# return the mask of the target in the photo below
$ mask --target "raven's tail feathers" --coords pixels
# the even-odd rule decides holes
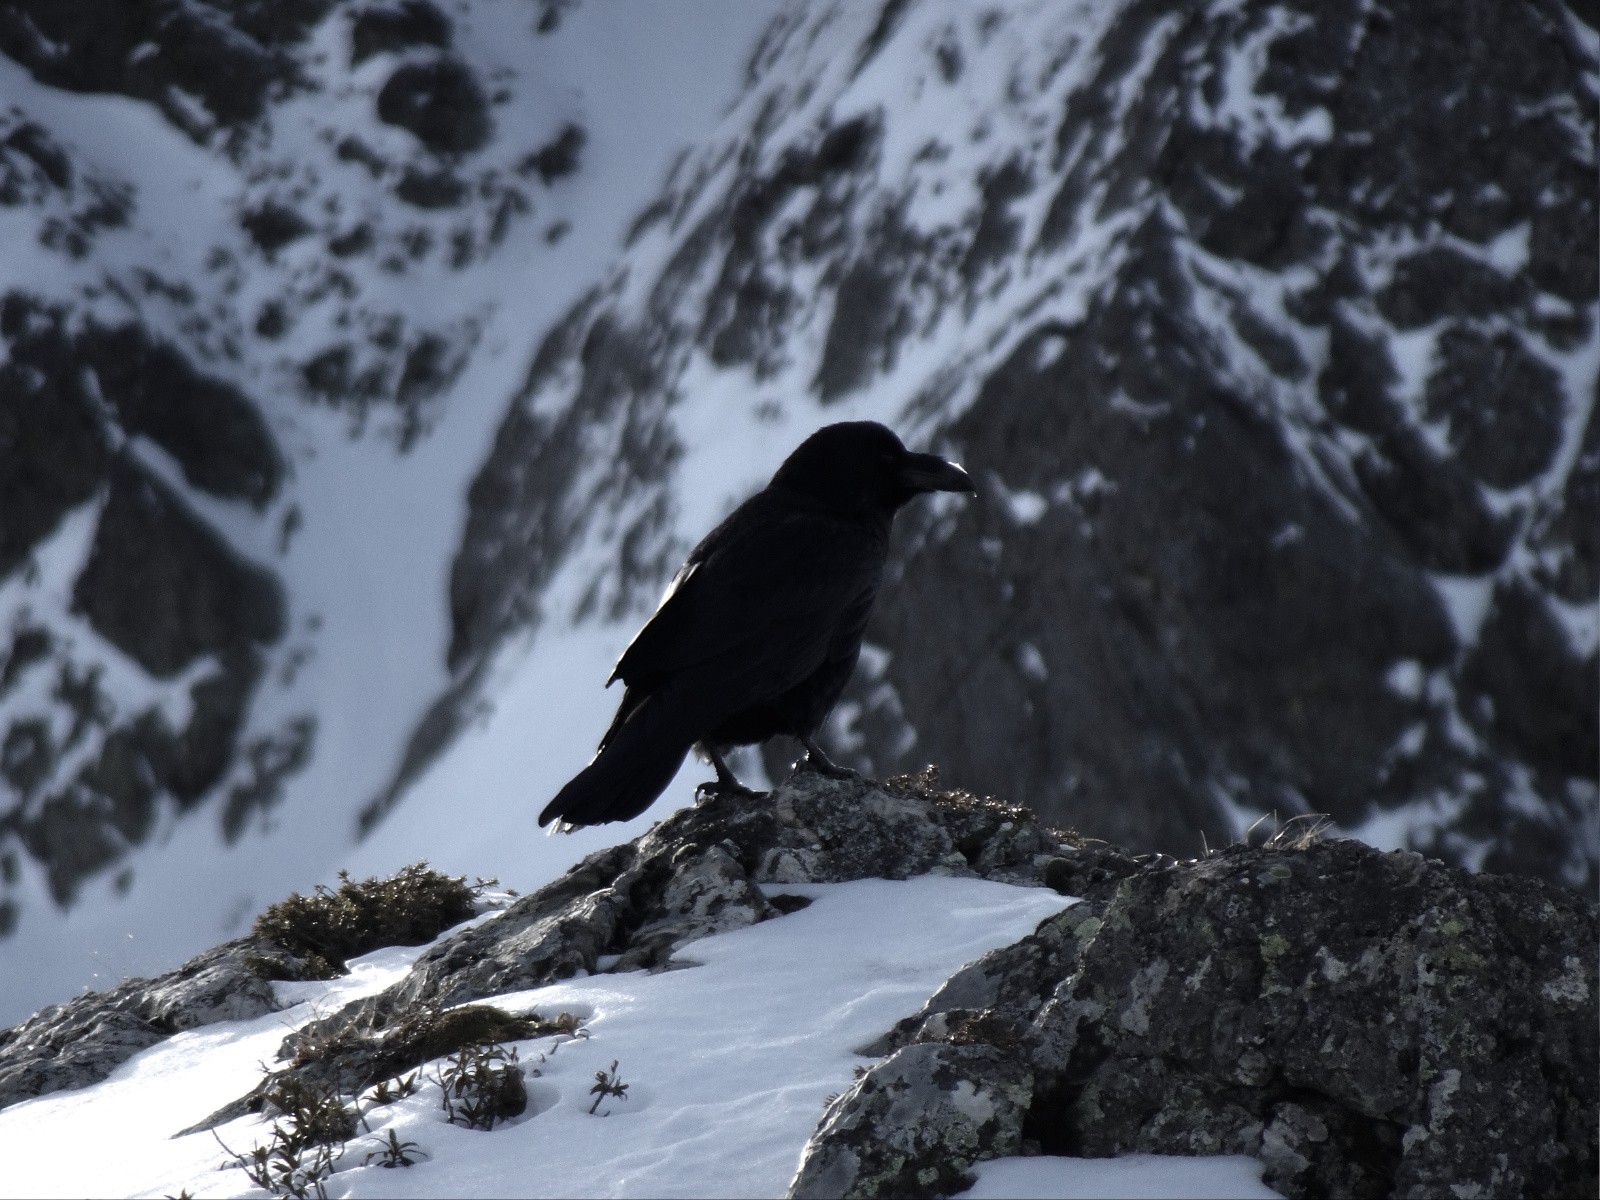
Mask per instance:
[[[616,721],[593,760],[560,790],[538,816],[540,827],[558,819],[572,826],[584,826],[631,819],[648,808],[672,780],[695,740],[692,734],[679,732],[665,710],[670,708],[650,698]]]

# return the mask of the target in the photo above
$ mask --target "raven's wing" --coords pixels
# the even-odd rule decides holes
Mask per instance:
[[[887,528],[872,520],[860,521],[811,510],[797,510],[760,493],[736,511],[696,549],[664,597],[661,606],[624,652],[612,676],[646,694],[671,681],[680,696],[692,689],[723,712],[733,712],[780,695],[815,672],[826,659],[836,639],[859,625],[878,588],[887,547]]]

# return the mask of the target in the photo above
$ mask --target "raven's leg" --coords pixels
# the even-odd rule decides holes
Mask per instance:
[[[718,749],[706,743],[701,743],[700,748],[710,760],[716,772],[717,777],[715,781],[708,781],[699,785],[696,790],[697,799],[702,793],[711,794],[756,797],[762,794],[742,784],[729,767]]]
[[[797,769],[809,769],[832,779],[862,779],[860,772],[836,764],[826,755],[812,736],[808,735],[800,739],[806,751],[806,758],[797,765]]]

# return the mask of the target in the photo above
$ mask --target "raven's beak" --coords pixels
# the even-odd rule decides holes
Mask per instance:
[[[976,490],[968,474],[958,465],[931,454],[908,454],[900,466],[898,473],[901,483],[912,492],[943,491],[972,493]]]

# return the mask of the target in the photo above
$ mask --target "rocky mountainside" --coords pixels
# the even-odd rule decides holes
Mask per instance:
[[[531,638],[626,639],[690,544],[820,422],[870,416],[966,462],[981,496],[907,521],[855,685],[823,741],[877,774],[916,768],[937,745],[951,781],[1138,850],[1189,854],[1233,839],[1259,815],[1321,812],[1368,841],[1593,889],[1600,877],[1600,452],[1596,216],[1597,35],[1592,11],[1559,3],[1220,3],[1178,13],[1155,3],[803,1],[696,10],[744,65],[737,102],[720,124],[672,106],[712,75],[690,21],[624,20],[572,3],[10,1],[0,18],[0,936],[69,907],[129,905],[126,926],[174,963],[264,903],[263,881],[333,870],[357,833],[377,830],[500,694]],[[502,802],[535,811],[565,768],[540,761]],[[536,686],[603,722],[598,682],[549,678]],[[29,961],[100,952],[34,924]],[[630,110],[632,62],[673,81]]]
[[[274,729],[247,731],[247,712],[270,666],[288,670],[312,653],[306,632],[286,659],[289,607],[279,565],[305,518],[291,465],[317,431],[299,413],[323,405],[405,452],[427,433],[484,327],[493,303],[474,271],[501,251],[513,228],[538,220],[544,193],[579,167],[584,132],[549,115],[513,137],[491,138],[497,115],[526,118],[528,85],[461,58],[452,19],[427,2],[369,6],[341,14],[329,0],[277,5],[10,3],[0,10],[0,51],[52,89],[133,97],[165,117],[129,116],[134,144],[221,195],[184,198],[177,180],[86,139],[73,108],[40,89],[15,88],[0,118],[0,198],[11,234],[0,320],[6,355],[0,393],[0,570],[11,592],[0,699],[7,717],[0,763],[9,799],[0,818],[13,877],[19,852],[43,866],[57,901],[70,902],[82,880],[148,838],[165,800],[182,812],[210,798],[220,809],[223,836],[235,838],[314,751],[317,714],[293,713]],[[121,669],[141,695],[121,695],[106,676]],[[450,301],[430,312],[427,289],[443,287]]]
[[[906,770],[937,744],[953,780],[1030,806],[1043,817],[1143,849],[1189,852],[1236,835],[1260,814],[1329,813],[1342,829],[1477,868],[1523,871],[1591,889],[1596,885],[1600,425],[1597,421],[1596,36],[1591,20],[1555,4],[1221,3],[1178,13],[1158,3],[970,5],[890,3],[799,5],[767,31],[735,117],[689,159],[637,224],[622,262],[549,334],[472,487],[470,520],[451,575],[453,688],[418,732],[412,757],[424,760],[506,635],[540,621],[557,574],[576,571],[579,614],[637,621],[707,520],[687,481],[766,468],[736,458],[743,441],[785,448],[815,422],[870,414],[955,455],[980,482],[977,502],[909,524],[853,690],[824,742],[862,768]]]
[[[458,535],[463,491],[543,329],[613,254],[617,237],[680,145],[709,125],[735,85],[738,59],[769,9],[760,2],[719,18],[731,41],[691,82],[641,60],[698,36],[695,22],[577,11],[570,2],[441,6],[424,1],[261,3],[0,3],[0,751],[0,940],[25,927],[31,978],[59,954],[67,975],[33,994],[31,1005],[75,988],[105,946],[83,928],[64,936],[51,909],[123,907],[140,947],[186,956],[263,902],[252,891],[331,875],[354,836],[354,807],[381,784],[408,725],[442,684],[448,626],[441,582]],[[151,884],[241,848],[221,874],[240,889],[203,906],[146,896]],[[280,819],[300,834],[299,850],[263,848]],[[150,857],[175,838],[194,841],[163,866]],[[127,967],[115,956],[99,965],[112,983]]]
[[[480,76],[454,50],[452,20],[426,2],[369,7],[338,21],[328,0],[276,5],[17,3],[0,8],[0,50],[41,83],[72,92],[127,95],[158,111],[167,125],[135,110],[124,132],[140,150],[220,191],[220,203],[180,195],[185,182],[86,139],[72,107],[41,89],[8,88],[0,123],[0,195],[9,236],[0,312],[0,577],[8,586],[0,687],[6,878],[15,879],[20,855],[40,865],[58,902],[150,836],[166,803],[181,813],[209,800],[232,841],[314,751],[316,713],[292,713],[274,728],[248,729],[247,715],[267,673],[311,654],[304,628],[293,651],[281,561],[304,518],[290,464],[310,433],[295,407],[330,406],[354,427],[375,426],[403,452],[425,433],[485,324],[485,302],[433,313],[418,293],[441,275],[464,274],[497,252],[514,225],[536,219],[541,194],[578,165],[582,130],[547,120],[526,139],[489,140],[497,109],[514,103],[511,87]],[[0,901],[0,929],[16,915]]]
[[[1408,851],[1380,852],[1294,822],[1263,847],[1233,846],[1195,861],[1139,856],[1042,826],[1024,810],[941,789],[933,772],[879,784],[796,774],[763,801],[723,796],[675,813],[643,837],[591,855],[559,880],[430,945],[395,983],[330,1011],[304,1006],[280,1017],[291,1029],[261,1082],[177,1137],[262,1115],[262,1125],[230,1124],[224,1144],[294,1124],[313,1142],[355,1139],[354,1104],[373,1129],[436,1137],[443,1074],[418,1068],[478,1058],[505,1119],[519,1118],[516,1172],[551,1153],[562,1104],[539,1071],[582,1018],[537,1016],[546,984],[593,976],[604,1038],[611,991],[635,971],[709,975],[718,953],[700,939],[769,923],[793,928],[821,885],[875,877],[977,878],[1082,896],[1018,942],[995,949],[952,975],[919,1010],[852,1052],[868,1060],[788,1152],[792,1196],[941,1196],[965,1190],[982,1161],[1016,1156],[1251,1155],[1265,1166],[1265,1182],[1284,1196],[1579,1195],[1596,1184],[1598,909],[1569,890],[1525,877],[1469,874]],[[96,1083],[122,1062],[180,1031],[272,1013],[277,979],[325,976],[327,964],[306,954],[303,938],[328,925],[302,911],[257,923],[255,936],[219,947],[170,975],[52,1007],[0,1037],[0,1106]],[[621,1121],[606,1143],[631,1172],[612,1181],[626,1195],[649,1186],[650,1154]],[[481,1141],[456,1186],[503,1191],[499,1151]],[[423,874],[384,886],[397,913]],[[650,1105],[672,1109],[680,1087],[658,1078]],[[353,1162],[339,1169],[348,1195],[372,1187]],[[697,1137],[696,1161],[707,1161],[702,1115],[683,1115]],[[670,1049],[695,1031],[666,1026],[652,1034]],[[421,905],[432,915],[449,880]],[[722,1191],[727,1182],[700,1177],[701,1190]]]

